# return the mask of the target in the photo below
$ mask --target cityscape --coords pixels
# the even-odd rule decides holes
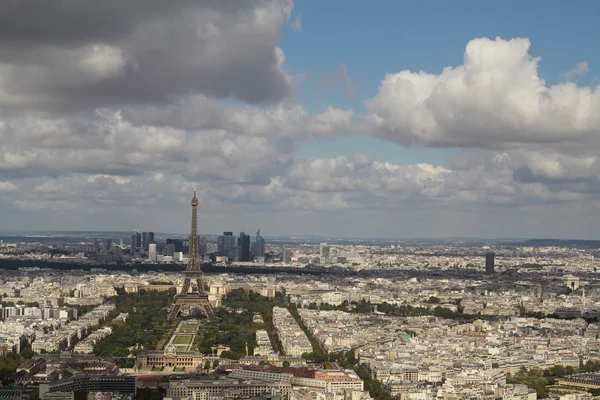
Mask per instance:
[[[5,0],[0,3],[0,400],[600,400],[600,51],[600,3],[596,0],[465,1],[413,1],[163,0]]]
[[[26,236],[0,243],[0,260],[3,266],[0,332],[4,382],[17,382],[19,396],[36,395],[41,398],[69,398],[84,392],[123,397],[281,398],[286,399],[338,396],[342,398],[479,399],[591,398],[600,388],[600,288],[597,277],[597,241],[532,241],[490,244],[460,241],[328,244],[323,242],[268,243],[258,230],[253,241],[244,231],[236,238],[231,231],[211,238],[197,235],[197,199],[195,191],[192,198],[191,232],[187,239],[160,238],[152,232],[134,232],[128,244],[121,240],[57,236]]]

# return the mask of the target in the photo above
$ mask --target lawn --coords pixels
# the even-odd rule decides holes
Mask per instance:
[[[196,323],[183,323],[180,329],[184,331],[186,333],[195,333],[198,327],[198,324]]]
[[[173,339],[172,343],[176,345],[187,345],[191,343],[192,337],[191,335],[176,335]]]

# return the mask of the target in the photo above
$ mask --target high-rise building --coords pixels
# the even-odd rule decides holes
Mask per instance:
[[[149,246],[148,255],[148,259],[151,261],[157,261],[157,245],[154,243],[150,243]]]
[[[282,259],[284,263],[289,263],[291,262],[292,254],[291,250],[287,248],[284,248],[282,254]]]
[[[219,236],[217,240],[217,245],[218,255],[223,256],[227,256],[230,261],[235,261],[237,257],[236,258],[237,253],[237,249],[235,237],[233,236],[233,232],[224,232],[223,235]]]
[[[167,246],[170,244],[173,244],[174,246],[174,252],[183,252],[183,246],[184,248],[183,241],[184,240],[178,239],[174,239],[168,238],[166,242]]]
[[[330,254],[330,247],[326,244],[328,243],[321,243],[320,246],[320,254],[321,262],[325,262],[326,259],[329,258]]]
[[[173,257],[175,252],[175,245],[172,243],[170,243],[166,245],[166,250],[167,256]]]
[[[492,251],[488,251],[486,254],[485,260],[485,274],[490,275],[494,274],[495,262],[495,255]]]
[[[143,232],[142,235],[143,246],[145,250],[148,250],[149,248],[149,244],[154,243],[154,232]]]
[[[246,234],[244,233],[246,232],[241,232],[238,240],[239,256],[239,261],[247,262],[251,260],[250,257],[250,236]]]
[[[109,248],[109,251],[112,246],[112,239],[107,239],[106,242],[106,246],[108,250]]]
[[[149,245],[148,236],[148,232],[142,232],[142,246],[146,251],[148,248],[148,243]]]
[[[136,235],[135,233],[131,236],[130,253],[131,255],[135,255],[136,247]]]
[[[206,237],[202,237],[201,239],[200,237],[199,248],[200,256],[203,257],[206,255],[208,248],[208,244],[207,239]]]
[[[265,241],[262,237],[260,233],[260,228],[256,233],[256,235],[254,245],[254,258],[256,259],[260,258],[264,258],[265,254]]]
[[[142,236],[140,232],[136,230],[134,233],[135,237],[135,247],[137,248],[141,248],[142,246]]]

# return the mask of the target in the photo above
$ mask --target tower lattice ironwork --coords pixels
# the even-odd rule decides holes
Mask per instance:
[[[184,281],[181,290],[169,315],[169,319],[175,318],[182,311],[187,311],[189,315],[196,311],[202,312],[207,317],[213,317],[213,309],[208,299],[208,295],[205,291],[200,264],[198,243],[197,222],[197,216],[198,200],[196,194],[196,190],[194,187],[194,195],[191,201],[192,210],[191,231],[189,239],[189,257],[184,277]],[[195,287],[192,286],[192,282],[196,283]]]

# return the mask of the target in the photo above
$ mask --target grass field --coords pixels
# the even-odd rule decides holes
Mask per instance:
[[[183,323],[180,329],[187,333],[195,333],[198,327],[198,324],[196,323]]]
[[[186,345],[190,344],[192,340],[192,336],[190,335],[176,335],[173,339],[172,343],[176,345]]]

